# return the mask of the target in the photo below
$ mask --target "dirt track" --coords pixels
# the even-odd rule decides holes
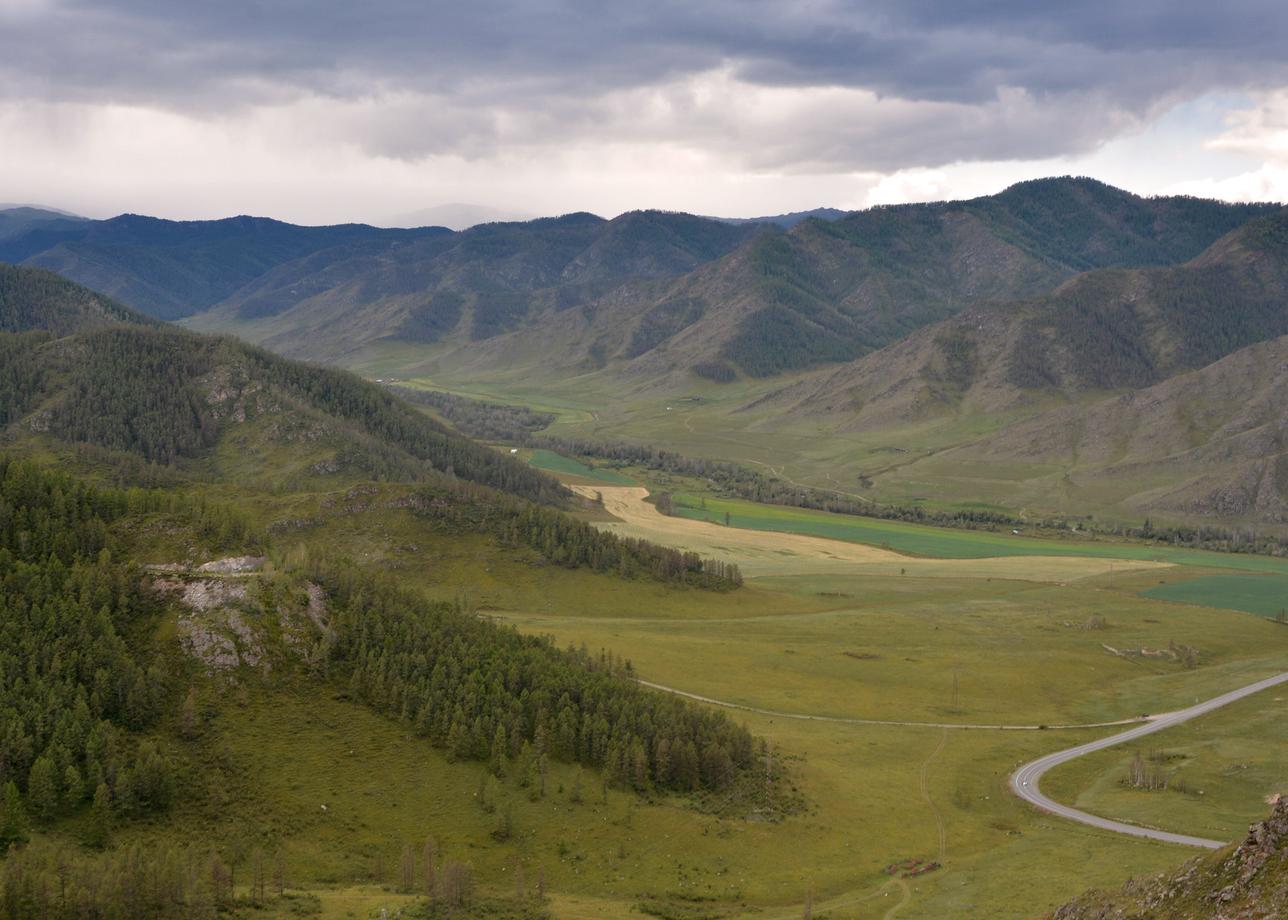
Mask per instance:
[[[1160,563],[1115,559],[1051,556],[1018,556],[977,559],[939,559],[912,557],[868,545],[799,534],[727,527],[713,523],[663,515],[645,500],[649,491],[642,487],[573,485],[574,490],[587,497],[602,495],[604,508],[622,522],[599,525],[630,535],[737,563],[748,576],[802,574],[905,574],[936,577],[991,577],[1034,581],[1065,582],[1113,571],[1159,567]]]

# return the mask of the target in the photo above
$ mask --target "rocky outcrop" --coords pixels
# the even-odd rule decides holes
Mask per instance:
[[[1237,846],[1209,857],[1191,860],[1175,873],[1128,881],[1117,895],[1091,891],[1048,915],[1053,920],[1154,920],[1267,920],[1288,917],[1288,798],[1272,797],[1274,808],[1268,819],[1251,826],[1245,839]]]

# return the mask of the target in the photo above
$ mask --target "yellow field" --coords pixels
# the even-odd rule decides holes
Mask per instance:
[[[572,489],[588,498],[602,497],[604,508],[621,522],[599,524],[606,529],[737,563],[746,576],[859,574],[876,576],[911,575],[925,577],[990,578],[1062,583],[1112,573],[1171,567],[1167,564],[1147,561],[1064,556],[1017,556],[976,559],[936,559],[907,556],[877,547],[799,534],[730,528],[707,522],[663,515],[647,501],[648,489],[637,487],[573,484]]]

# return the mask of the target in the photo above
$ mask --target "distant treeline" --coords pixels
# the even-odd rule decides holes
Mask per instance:
[[[706,480],[720,494],[762,503],[962,529],[996,530],[1022,528],[1069,534],[1074,523],[1082,536],[1097,535],[1132,538],[1213,551],[1288,556],[1288,538],[1249,529],[1234,529],[1213,525],[1158,526],[1147,519],[1141,526],[1104,524],[1087,518],[1074,522],[1055,518],[1023,518],[994,510],[970,509],[943,511],[921,507],[878,504],[831,490],[799,486],[734,463],[688,457],[671,451],[620,442],[605,442],[540,435],[538,421],[554,417],[521,407],[481,402],[450,394],[419,391],[428,397],[421,402],[434,405],[466,434],[603,461],[612,466],[633,466]],[[490,433],[485,435],[470,427],[485,420]]]
[[[272,916],[315,916],[321,909],[316,895],[294,891],[283,852],[253,848],[233,864],[217,851],[191,847],[135,844],[101,854],[63,846],[9,852],[0,871],[0,920],[214,920],[219,917]],[[478,894],[472,865],[442,856],[432,836],[420,847],[404,846],[393,877],[386,879],[383,854],[376,854],[373,875],[377,884],[394,882],[400,894],[422,896],[400,907],[399,916],[413,918],[493,917],[508,920],[550,920],[540,873],[534,890],[504,878],[517,891],[505,898]]]
[[[741,586],[743,580],[738,566],[634,538],[629,538],[599,529],[553,509],[538,506],[495,491],[459,484],[452,488],[445,484],[423,486],[406,502],[413,511],[446,526],[490,534],[506,546],[528,546],[555,564],[584,568],[628,578],[641,576],[708,589],[727,590]]]
[[[428,603],[420,596],[399,589],[388,579],[371,578],[350,565],[314,560],[310,577],[325,587],[334,609],[335,658],[351,667],[350,691],[376,709],[406,722],[452,757],[490,762],[495,772],[542,779],[548,757],[604,770],[609,782],[643,792],[655,789],[685,792],[724,789],[755,766],[753,737],[722,712],[644,688],[633,680],[630,664],[611,656],[593,657],[584,651],[560,650],[548,639],[525,635],[453,605]]]
[[[387,388],[407,401],[431,407],[460,430],[472,437],[484,440],[522,443],[555,421],[557,415],[523,407],[473,399],[445,392],[391,385]]]
[[[722,494],[756,502],[961,529],[998,530],[1023,528],[1063,533],[1071,532],[1070,521],[1054,518],[1022,518],[994,510],[972,509],[942,511],[916,506],[885,505],[846,496],[838,492],[794,485],[737,464],[687,457],[667,451],[619,443],[603,443],[547,437],[530,438],[529,445],[569,455],[600,459],[619,466],[640,466],[662,472],[705,479]],[[1288,556],[1288,538],[1247,530],[1230,529],[1212,525],[1157,526],[1147,519],[1141,526],[1105,524],[1088,519],[1076,521],[1080,535],[1117,536],[1214,551]]]

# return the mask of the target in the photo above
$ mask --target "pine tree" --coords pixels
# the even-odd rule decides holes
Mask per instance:
[[[48,756],[42,755],[36,759],[31,768],[28,780],[28,800],[36,816],[45,821],[51,819],[57,811],[61,797],[58,779],[55,774],[55,766]]]
[[[12,846],[23,843],[27,840],[27,821],[26,814],[17,785],[11,780],[4,785],[2,802],[0,800],[0,852],[6,851]]]
[[[110,840],[114,816],[113,811],[111,791],[106,782],[100,782],[97,787],[94,794],[85,842],[87,846],[101,849],[107,846]]]

